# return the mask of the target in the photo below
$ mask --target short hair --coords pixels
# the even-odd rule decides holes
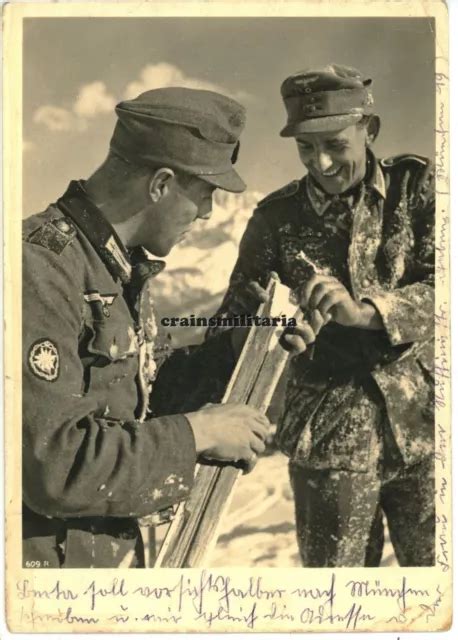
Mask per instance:
[[[174,168],[166,163],[156,163],[147,165],[142,163],[137,164],[124,157],[117,152],[110,148],[106,159],[103,165],[104,170],[115,173],[117,178],[122,175],[128,179],[145,178],[151,178],[160,168],[168,168],[173,170],[178,180],[182,186],[186,187],[194,176]]]
[[[105,169],[109,171],[111,170],[129,176],[141,177],[151,175],[160,167],[148,166],[134,163],[122,156],[117,152],[110,148],[106,159],[103,164]]]

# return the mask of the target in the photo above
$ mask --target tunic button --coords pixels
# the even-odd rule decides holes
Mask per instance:
[[[413,248],[415,246],[415,242],[414,239],[410,239],[409,244],[410,248]]]
[[[363,288],[367,288],[369,287],[371,283],[369,279],[367,278],[366,278],[362,280],[362,284],[361,282]]]
[[[67,233],[69,232],[71,228],[70,226],[65,220],[61,219],[57,221],[56,224],[57,229],[63,233]]]
[[[319,231],[318,233],[317,231],[317,237],[320,238],[321,238],[323,234],[321,234],[323,233]]]

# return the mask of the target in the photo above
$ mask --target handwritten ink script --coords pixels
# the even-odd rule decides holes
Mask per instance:
[[[354,571],[355,578],[350,580],[348,572],[341,574],[330,572],[315,583],[305,580],[301,586],[278,585],[278,579],[261,576],[249,576],[231,575],[204,570],[183,572],[176,571],[162,572],[162,580],[156,575],[137,577],[91,579],[76,588],[72,577],[41,581],[37,574],[31,579],[21,579],[16,584],[15,599],[20,610],[20,621],[37,631],[44,627],[63,630],[71,626],[88,632],[110,627],[116,630],[190,630],[197,628],[218,631],[230,629],[260,631],[268,630],[273,621],[285,623],[285,628],[303,630],[362,630],[399,621],[406,625],[417,616],[439,617],[443,595],[439,584],[428,584],[428,588],[421,588],[416,581],[404,576],[366,580]]]
[[[436,566],[444,575],[451,572],[451,514],[450,507],[451,495],[450,472],[451,467],[450,424],[450,390],[451,374],[450,351],[450,304],[448,300],[449,290],[449,172],[448,151],[449,147],[448,112],[448,60],[440,56],[436,60],[435,88],[436,87],[436,270],[435,354],[435,410],[436,506]],[[437,588],[435,596],[430,603],[423,606],[427,619],[434,615],[443,598],[442,590]]]
[[[450,444],[449,431],[444,425],[448,423],[449,400],[451,371],[450,364],[449,307],[446,301],[438,301],[435,317],[435,395],[436,417],[436,442],[435,446],[436,468],[436,564],[445,573],[451,571],[450,560],[450,536],[451,532],[449,507],[451,490],[450,483]]]
[[[435,130],[436,134],[436,185],[437,183],[436,193],[444,195],[449,194],[449,183],[448,158],[449,136],[447,106],[448,75],[437,70],[436,75],[436,96],[438,97],[437,110],[436,126]]]

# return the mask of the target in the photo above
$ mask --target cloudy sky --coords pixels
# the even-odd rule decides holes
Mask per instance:
[[[24,216],[39,211],[59,196],[71,179],[87,177],[104,158],[115,120],[113,108],[118,101],[154,87],[184,85],[216,90],[236,98],[247,106],[248,116],[238,166],[250,189],[266,193],[303,174],[293,143],[278,136],[285,118],[278,87],[286,76],[300,69],[335,62],[356,66],[374,80],[374,97],[382,122],[382,131],[375,148],[379,156],[410,152],[432,156],[434,151],[434,35],[432,22],[428,19],[330,18],[31,18],[24,21],[24,121]]]

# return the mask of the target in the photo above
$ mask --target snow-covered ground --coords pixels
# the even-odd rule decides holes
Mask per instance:
[[[243,476],[239,479],[229,510],[221,525],[218,543],[209,561],[209,566],[218,567],[236,566],[241,567],[269,567],[284,568],[301,566],[296,544],[293,499],[288,477],[287,460],[280,452],[261,458],[251,474]],[[387,532],[385,546],[381,566],[396,566],[396,562]]]

